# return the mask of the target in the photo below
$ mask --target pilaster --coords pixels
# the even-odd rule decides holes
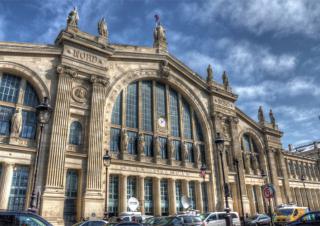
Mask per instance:
[[[154,208],[154,216],[161,216],[161,200],[160,183],[160,178],[154,177],[153,180],[153,186]]]
[[[168,181],[168,187],[169,203],[169,215],[175,214],[176,212],[176,199],[175,184],[175,180],[173,178],[169,178]]]
[[[1,176],[0,193],[0,210],[7,210],[10,192],[12,181],[13,176],[13,172],[14,164],[12,163],[3,163],[3,171]]]
[[[139,176],[138,179],[138,187],[137,185],[138,189],[137,191],[138,195],[138,199],[140,207],[140,212],[143,214],[145,214],[144,195],[145,197],[144,182],[144,178],[143,176]]]
[[[201,212],[203,212],[203,201],[202,201],[203,199],[202,195],[201,182],[199,181],[195,181],[195,185],[196,197],[196,209],[200,211]]]
[[[119,213],[127,211],[127,175],[120,175],[120,182],[119,191],[122,191],[120,192],[119,193]]]

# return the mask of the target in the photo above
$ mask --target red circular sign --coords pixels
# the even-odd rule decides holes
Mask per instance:
[[[273,198],[274,197],[274,193],[275,193],[274,189],[272,185],[268,185],[264,186],[263,190],[263,194],[264,198],[269,199]]]

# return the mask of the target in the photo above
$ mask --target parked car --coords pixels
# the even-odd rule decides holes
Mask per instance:
[[[193,226],[202,226],[203,224],[201,218],[198,216],[191,215],[187,215],[183,214],[184,215],[176,215],[170,216],[156,217],[148,219],[147,220],[143,225],[148,226]]]
[[[295,221],[292,222],[286,225],[290,226],[307,226],[311,225],[318,226],[320,225],[320,211],[317,211],[313,212],[309,212],[305,214],[299,218]]]
[[[72,226],[107,226],[108,224],[108,222],[103,220],[93,219],[95,220],[89,220],[77,223]]]
[[[199,215],[200,216],[204,223],[205,222],[207,226],[226,226],[225,218],[226,214],[226,212],[207,212],[209,213]],[[240,226],[241,225],[238,213],[236,212],[230,212],[231,218],[232,216],[233,225],[238,226]]]
[[[125,222],[117,224],[114,226],[142,226],[142,224],[133,222]]]
[[[259,214],[255,215],[246,219],[245,223],[247,223],[244,225],[249,226],[269,226],[271,223],[271,219],[268,215],[262,214]]]
[[[307,207],[299,207],[295,205],[291,205],[284,205],[281,207],[276,209],[274,219],[274,225],[279,226],[285,225],[290,222],[292,222],[296,220],[306,213],[309,212],[309,208]]]
[[[10,211],[0,211],[0,225],[3,226],[23,225],[30,226],[28,225],[37,226],[53,226],[50,223],[40,216],[36,214],[30,212]]]

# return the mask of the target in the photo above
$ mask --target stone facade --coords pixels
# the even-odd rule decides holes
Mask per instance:
[[[213,80],[212,68],[208,68],[208,80],[204,80],[168,52],[164,29],[156,27],[155,32],[164,32],[156,35],[154,47],[144,47],[112,44],[108,42],[107,35],[96,36],[80,31],[77,25],[77,14],[76,9],[69,16],[67,28],[60,32],[54,45],[40,45],[0,42],[0,73],[13,75],[31,84],[40,100],[48,96],[54,109],[50,123],[44,129],[44,135],[39,154],[40,163],[37,178],[32,178],[37,150],[38,132],[33,139],[26,139],[8,134],[0,135],[0,160],[1,164],[0,209],[16,208],[10,204],[11,191],[18,166],[27,166],[26,196],[22,197],[24,209],[28,209],[33,180],[36,180],[36,189],[38,196],[39,213],[55,225],[63,225],[67,222],[89,217],[93,212],[100,218],[111,204],[111,197],[118,212],[127,211],[128,190],[132,191],[134,183],[136,197],[142,204],[139,211],[146,212],[146,194],[151,187],[152,195],[152,215],[175,214],[179,205],[178,199],[180,188],[182,194],[193,197],[194,207],[200,211],[224,210],[222,173],[223,169],[231,191],[230,203],[233,210],[250,214],[258,212],[266,212],[267,204],[262,195],[262,186],[266,183],[272,183],[277,191],[272,206],[292,202],[302,205],[308,205],[304,197],[308,194],[311,209],[320,209],[320,169],[316,159],[298,156],[283,150],[281,142],[282,133],[277,127],[273,114],[270,114],[270,123],[264,118],[262,107],[259,111],[259,122],[254,121],[236,107],[237,95],[232,92],[226,72],[223,76],[223,85]],[[171,134],[173,121],[168,113],[163,118],[165,125],[158,124],[157,106],[152,103],[152,135],[155,139],[151,145],[154,155],[146,156],[146,142],[136,142],[138,152],[129,153],[129,144],[133,138],[127,137],[130,130],[125,123],[128,110],[128,86],[136,81],[138,89],[138,125],[131,132],[139,133],[144,137],[149,134],[143,128],[143,96],[140,92],[143,81],[149,81],[153,90],[158,84],[162,84],[168,94],[173,89],[177,94],[180,131],[179,141],[181,146],[173,150],[171,142],[177,138]],[[189,138],[181,131],[185,129],[183,100],[190,106],[190,129],[193,135]],[[224,142],[223,168],[214,141],[217,132],[223,135]],[[120,111],[121,123],[116,126],[112,120],[114,108],[118,95],[122,96]],[[113,136],[111,132],[113,127],[121,132],[118,151],[111,150]],[[103,165],[102,158],[107,149],[112,157],[111,165],[107,168]],[[0,105],[8,105],[16,109],[22,106],[19,98],[14,104],[0,101]],[[200,140],[195,139],[197,119],[204,139]],[[73,203],[72,213],[67,216],[67,196]],[[205,178],[200,177],[200,166],[205,163],[207,168]],[[170,108],[171,98],[166,94],[164,103],[166,111]],[[75,144],[71,141],[72,133],[78,133],[80,141]],[[69,186],[72,175],[78,180],[74,187]],[[153,103],[157,103],[157,95],[154,91],[151,98]],[[79,122],[80,127],[72,131],[73,122]],[[22,95],[26,89],[21,81],[20,86]],[[166,139],[165,147],[156,139]],[[167,151],[167,156],[160,153],[163,148]],[[204,152],[200,154],[200,145],[204,146]],[[300,181],[302,174],[306,177],[305,182]],[[181,157],[175,157],[177,151],[182,153]],[[191,143],[191,152],[185,144]],[[267,178],[261,177],[262,173],[266,174]],[[168,201],[168,211],[164,207]],[[115,187],[118,191],[109,191]],[[153,185],[148,187],[147,182]],[[81,134],[76,132],[81,129]],[[68,193],[73,189],[74,193]]]

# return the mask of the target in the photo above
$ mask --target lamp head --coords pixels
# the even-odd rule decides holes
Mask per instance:
[[[111,156],[109,155],[109,151],[106,151],[106,153],[103,157],[103,160],[104,166],[109,167],[111,163]]]
[[[301,181],[305,181],[306,180],[305,175],[302,175],[301,177]]]
[[[36,109],[38,120],[38,122],[42,124],[47,124],[49,122],[53,108],[50,105],[47,97],[44,97],[43,101],[37,106],[36,105]]]

